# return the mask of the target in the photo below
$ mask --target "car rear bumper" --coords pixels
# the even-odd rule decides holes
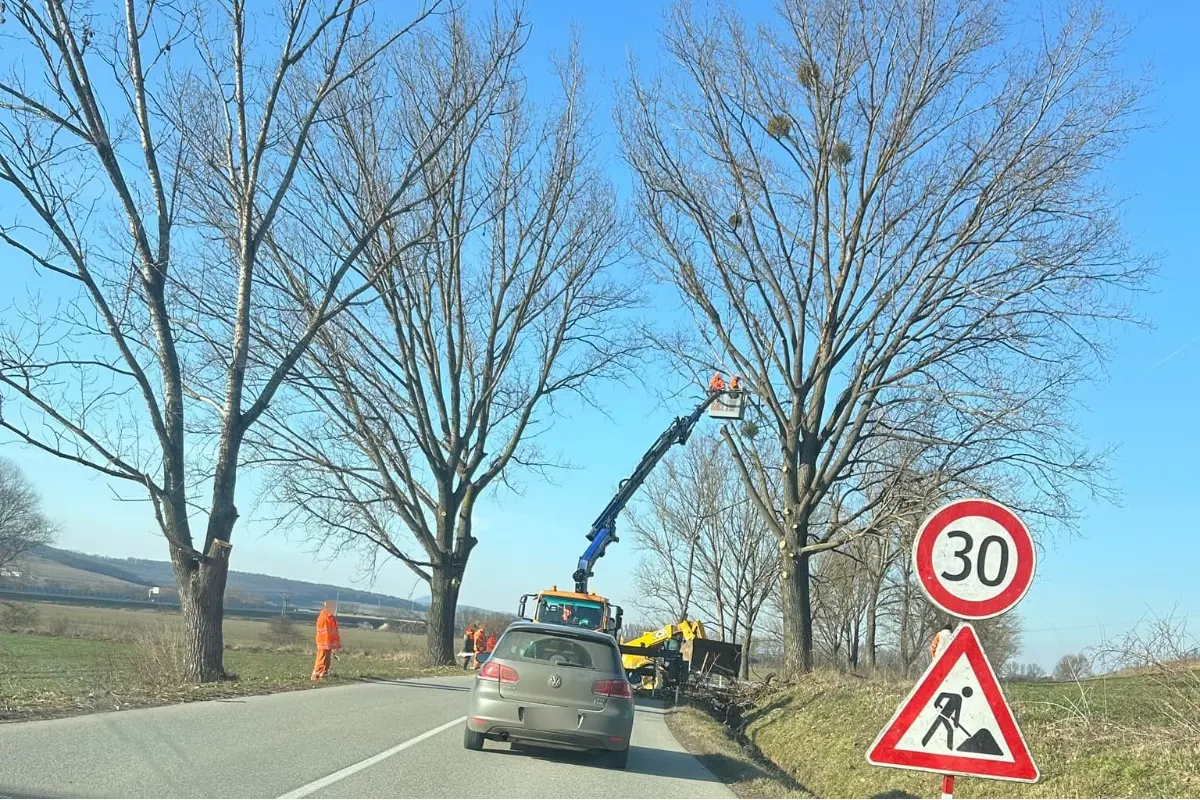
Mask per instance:
[[[578,750],[598,749],[621,750],[628,748],[633,724],[633,704],[611,703],[603,710],[580,709],[582,719],[574,729],[533,727],[526,722],[526,710],[554,708],[534,703],[524,703],[498,698],[487,698],[476,692],[472,699],[467,725],[470,730],[494,740],[512,741]]]

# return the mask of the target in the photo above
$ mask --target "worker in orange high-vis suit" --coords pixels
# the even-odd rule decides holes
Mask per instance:
[[[473,623],[468,625],[464,633],[463,645],[461,653],[463,660],[462,666],[463,670],[468,670],[471,662],[474,645],[475,624]]]
[[[476,630],[474,635],[473,648],[475,657],[474,668],[479,668],[478,656],[481,652],[485,652],[486,640],[486,634],[483,626],[479,625]]]
[[[952,633],[947,626],[936,633],[930,645],[930,654],[931,658],[935,658],[948,646]]]
[[[715,373],[710,380],[709,387],[710,391],[725,391],[727,387],[725,382],[720,373]]]
[[[315,640],[317,651],[316,659],[310,680],[314,681],[328,677],[334,650],[341,650],[340,636],[337,621],[327,601],[319,613],[316,624],[316,635]]]
[[[495,634],[490,634],[487,639],[485,647],[485,652],[494,652],[497,641]]]

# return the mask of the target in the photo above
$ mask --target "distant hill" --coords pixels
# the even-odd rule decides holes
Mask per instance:
[[[147,588],[135,580],[127,580],[47,558],[28,555],[22,557],[21,571],[27,578],[35,576],[35,580],[40,584],[51,585],[60,585],[87,591],[136,593],[144,597]]]
[[[159,586],[166,592],[174,592],[175,580],[170,562],[131,558],[122,559],[87,554],[51,547],[39,547],[30,554],[27,579],[38,584],[52,584],[72,589],[117,592],[125,591],[142,598],[150,587]],[[324,600],[339,597],[342,604],[351,603],[418,617],[428,608],[428,602],[413,601],[385,594],[332,585],[312,583],[263,574],[230,570],[227,584],[227,602],[248,605],[281,606],[285,592],[287,605],[301,608],[318,606]]]

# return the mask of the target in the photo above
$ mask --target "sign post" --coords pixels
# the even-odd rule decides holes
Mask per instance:
[[[870,764],[938,773],[942,775],[942,798],[952,798],[955,776],[964,775],[1035,783],[1040,775],[972,625],[963,622],[954,631],[948,644],[941,641],[927,670],[866,753]],[[1036,567],[1036,552],[1029,531],[1013,511],[989,499],[971,499],[952,502],[936,510],[922,525],[913,543],[913,566],[922,590],[938,609],[962,620],[991,619],[1012,609],[1029,590]]]

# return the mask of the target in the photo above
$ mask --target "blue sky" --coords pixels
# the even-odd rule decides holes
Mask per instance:
[[[1154,329],[1124,331],[1106,383],[1086,394],[1081,424],[1090,439],[1120,446],[1111,467],[1124,497],[1121,506],[1089,505],[1078,538],[1046,541],[1034,587],[1019,608],[1026,627],[1024,658],[1050,667],[1061,654],[1095,643],[1104,633],[1117,633],[1148,613],[1176,609],[1200,626],[1200,582],[1195,580],[1200,544],[1194,525],[1182,518],[1200,472],[1194,464],[1200,441],[1195,398],[1200,389],[1200,332],[1195,310],[1200,293],[1195,226],[1200,169],[1194,146],[1200,139],[1200,84],[1192,57],[1200,7],[1182,2],[1138,5],[1126,1],[1115,6],[1134,26],[1125,57],[1131,72],[1150,66],[1157,85],[1153,111],[1156,129],[1138,134],[1105,177],[1128,199],[1125,223],[1139,249],[1162,255],[1155,291],[1137,302]],[[545,441],[577,466],[547,481],[531,477],[522,496],[489,497],[480,507],[476,528],[480,540],[464,583],[463,602],[491,608],[514,608],[518,595],[553,583],[568,584],[591,521],[651,441],[683,406],[663,407],[648,386],[632,385],[607,389],[601,397],[607,414],[583,411],[551,432]],[[607,110],[630,51],[647,67],[655,62],[655,36],[665,4],[649,2],[567,3],[532,1],[533,30],[526,55],[533,97],[550,74],[547,53],[564,48],[572,25],[577,26],[617,186],[629,184],[614,149]],[[65,523],[60,546],[109,555],[166,558],[166,550],[145,504],[116,502],[108,484],[86,471],[0,441],[0,453],[19,462],[41,489],[50,512]],[[252,519],[253,495],[242,493],[243,523],[234,534],[234,569],[363,586],[353,558],[330,563],[281,540]],[[633,607],[632,575],[637,559],[631,535],[613,547],[598,568],[592,587]],[[427,594],[406,569],[392,564],[379,570],[373,588],[400,596]],[[22,293],[23,271],[0,272],[0,291]]]

